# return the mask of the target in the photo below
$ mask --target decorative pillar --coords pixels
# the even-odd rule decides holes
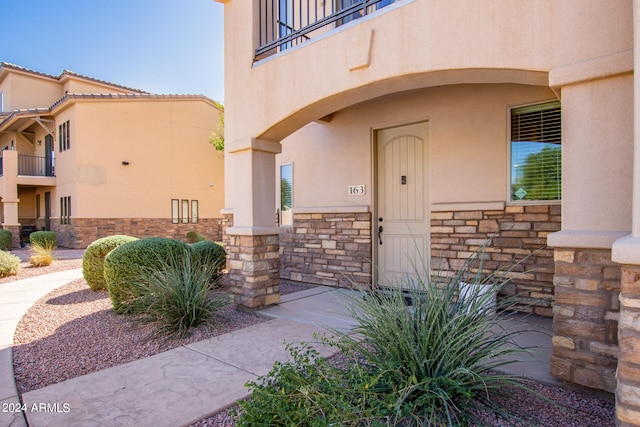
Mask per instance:
[[[12,235],[12,248],[20,248],[20,226],[18,214],[18,206],[19,202],[17,185],[18,167],[18,151],[6,150],[2,153],[3,179],[2,197],[3,207],[3,219],[2,228],[11,231]]]
[[[235,302],[243,307],[254,308],[279,303],[280,266],[279,249],[279,230],[274,221],[276,209],[276,182],[275,155],[281,152],[280,144],[272,141],[250,138],[231,143],[226,148],[226,152],[230,154],[229,164],[233,167],[232,180],[227,185],[231,192],[231,198],[233,205],[233,226],[226,229],[228,268],[227,283],[235,297]]]
[[[634,0],[633,5],[634,39],[634,90],[633,123],[634,127],[633,178],[633,185],[631,194],[632,202],[632,230],[631,234],[615,241],[612,250],[612,260],[622,264],[622,277],[621,281],[619,329],[618,333],[619,345],[619,354],[617,375],[616,406],[617,425],[623,427],[640,426],[640,210],[640,75],[637,71],[640,67],[640,0]]]

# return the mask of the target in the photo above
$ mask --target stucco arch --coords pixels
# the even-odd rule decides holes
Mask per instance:
[[[548,86],[548,72],[536,70],[495,68],[468,68],[466,69],[443,69],[403,75],[372,82],[362,86],[348,89],[304,105],[297,105],[291,113],[277,121],[267,129],[259,133],[256,138],[273,141],[280,141],[307,124],[313,121],[330,120],[331,114],[342,109],[388,95],[417,89],[460,84],[483,84],[500,83],[519,84],[537,86]]]

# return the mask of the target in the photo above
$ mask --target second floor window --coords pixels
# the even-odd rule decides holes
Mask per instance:
[[[59,125],[58,129],[59,151],[62,152],[66,150],[70,149],[70,124],[69,120],[68,120]]]

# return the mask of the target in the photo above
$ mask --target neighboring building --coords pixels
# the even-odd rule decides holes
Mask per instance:
[[[6,63],[0,63],[0,146],[2,150],[0,186],[2,227],[13,232],[14,244],[18,245],[21,230],[24,240],[29,229],[56,231],[60,247],[83,248],[98,238],[115,234],[125,234],[138,237],[161,236],[185,240],[187,231],[196,231],[211,239],[220,239],[221,210],[224,198],[223,155],[213,148],[207,139],[219,122],[220,105],[204,96],[186,95],[156,95],[64,71],[58,76],[48,75]]]
[[[251,307],[279,302],[279,278],[341,286],[343,276],[365,283],[378,274],[395,275],[411,268],[406,259],[423,255],[431,265],[455,268],[488,237],[494,236],[486,267],[497,268],[513,256],[531,255],[527,270],[514,275],[515,291],[524,291],[538,303],[532,311],[554,318],[552,373],[563,380],[616,393],[619,425],[640,425],[640,132],[640,101],[640,77],[634,75],[634,63],[640,62],[640,2],[588,0],[532,1],[483,0],[338,0],[329,2],[308,0],[219,0],[225,7],[226,127],[226,213],[230,277],[241,303]]]

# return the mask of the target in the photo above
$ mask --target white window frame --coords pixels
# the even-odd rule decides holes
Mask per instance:
[[[172,208],[172,223],[177,225],[180,221],[180,203],[179,199],[173,199],[171,200]]]
[[[547,205],[552,204],[561,204],[562,200],[561,199],[537,200],[522,200],[512,199],[512,183],[513,175],[512,171],[513,167],[512,154],[512,112],[518,109],[559,102],[557,99],[549,99],[536,102],[511,106],[507,107],[507,142],[506,140],[507,146],[507,177],[506,188],[507,196],[506,200],[508,205],[539,205],[543,204]],[[562,147],[562,141],[559,146]],[[562,108],[561,103],[559,108]]]
[[[294,170],[292,162],[280,164],[279,169],[279,179],[278,183],[279,199],[278,201],[279,223],[280,226],[293,226],[293,209],[294,199],[293,178]],[[290,183],[291,187],[291,208],[285,212],[282,209],[282,175],[283,167],[291,167],[291,179]]]

